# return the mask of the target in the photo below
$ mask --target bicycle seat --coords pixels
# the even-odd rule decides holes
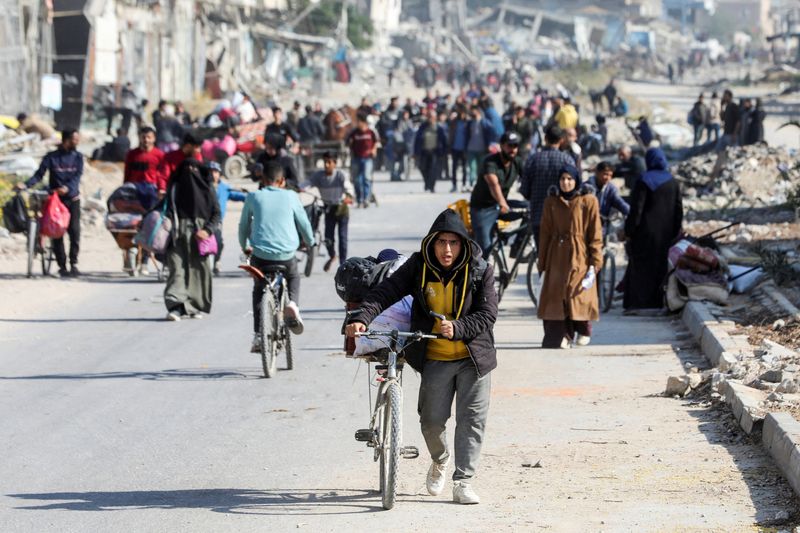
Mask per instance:
[[[509,222],[518,220],[523,218],[527,216],[527,212],[513,211],[509,211],[511,212],[505,214],[501,214],[498,216],[498,220],[503,221]]]
[[[259,269],[265,274],[285,273],[287,269],[285,265],[269,265]]]
[[[507,202],[508,206],[513,210],[528,210],[530,205],[528,201],[524,200],[508,199]]]

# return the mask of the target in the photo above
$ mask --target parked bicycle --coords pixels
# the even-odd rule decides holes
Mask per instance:
[[[403,351],[413,343],[426,339],[438,339],[440,335],[418,332],[382,331],[368,330],[355,336],[381,340],[387,348],[372,353],[354,357],[376,363],[378,389],[370,421],[369,428],[356,430],[355,439],[360,442],[365,442],[367,446],[373,448],[373,461],[379,462],[379,488],[384,509],[392,509],[396,503],[397,493],[399,458],[415,459],[420,455],[417,447],[403,445],[402,426],[402,371],[404,366]],[[358,313],[358,310],[348,312],[348,317]],[[370,383],[370,405],[372,403]],[[404,340],[403,347],[399,345]]]
[[[487,260],[493,266],[495,281],[495,287],[499,304],[507,287],[516,280],[521,263],[527,263],[526,279],[529,296],[535,308],[539,305],[535,294],[536,262],[538,254],[531,234],[528,202],[517,200],[508,200],[510,212],[500,216],[494,231],[494,239],[489,248]],[[500,229],[500,222],[511,222],[521,220],[520,224],[516,229],[505,231]],[[506,256],[506,247],[510,252]],[[513,259],[513,263],[508,262]]]
[[[602,265],[601,269],[597,276],[597,280],[598,294],[600,310],[604,313],[608,312],[612,307],[616,285],[616,262],[614,252],[608,248],[608,238],[612,226],[610,217],[601,217],[603,232],[603,247],[604,251]]]
[[[264,376],[269,379],[277,374],[277,361],[279,353],[283,350],[286,354],[287,370],[293,370],[293,351],[290,331],[284,320],[284,309],[288,301],[288,290],[285,278],[286,267],[279,265],[266,267],[263,271],[248,264],[244,264],[239,267],[247,272],[257,281],[264,280],[264,293],[262,298],[260,312],[261,318],[259,327],[260,341],[260,352]]]
[[[27,278],[33,278],[34,264],[38,255],[43,276],[48,276],[55,258],[51,239],[42,234],[40,221],[42,214],[42,207],[45,201],[50,195],[49,191],[40,190],[28,191],[29,218],[27,232]]]

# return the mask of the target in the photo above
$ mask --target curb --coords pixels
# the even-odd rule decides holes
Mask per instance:
[[[762,433],[762,444],[772,457],[783,475],[788,481],[798,496],[800,496],[800,422],[794,419],[791,414],[783,412],[767,413],[760,407],[760,403],[766,396],[765,392],[734,382],[726,382],[724,389],[720,391],[724,396],[740,426],[749,436],[760,429]],[[682,321],[700,345],[703,353],[713,365],[726,372],[737,360],[736,355],[743,353],[749,346],[745,347],[741,341],[729,334],[723,325],[713,316],[705,302],[689,301],[682,312]]]

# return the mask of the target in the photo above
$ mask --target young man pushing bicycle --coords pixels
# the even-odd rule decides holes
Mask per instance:
[[[451,454],[447,444],[446,428],[454,398],[456,405],[456,422],[454,448],[453,501],[464,504],[477,504],[480,500],[470,483],[477,470],[488,412],[490,395],[490,373],[497,365],[493,328],[497,314],[497,300],[494,288],[492,268],[482,258],[480,247],[469,238],[461,218],[454,211],[445,210],[437,218],[421,245],[421,251],[413,254],[404,265],[370,292],[361,305],[361,312],[352,318],[346,329],[346,335],[352,336],[367,329],[367,325],[384,310],[407,295],[413,295],[411,331],[441,333],[442,339],[417,342],[405,350],[406,361],[422,375],[418,407],[422,432],[432,459],[426,482],[429,493],[435,496],[441,494],[446,483],[445,475]],[[432,318],[442,314],[446,319]]]

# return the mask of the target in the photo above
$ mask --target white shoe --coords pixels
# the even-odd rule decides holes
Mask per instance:
[[[476,504],[480,503],[480,498],[474,491],[469,483],[465,481],[455,481],[453,489],[453,501],[460,504]]]
[[[194,319],[203,319],[204,317],[203,313],[201,312],[193,312],[189,314],[189,318]]]
[[[576,345],[581,346],[588,346],[591,340],[591,337],[578,334],[577,337],[576,341]]]
[[[261,351],[262,343],[262,339],[260,333],[254,333],[253,339],[251,347],[251,353],[260,353]]]
[[[177,322],[181,320],[181,315],[176,311],[170,311],[166,316],[166,320],[169,321]]]
[[[435,496],[439,496],[444,490],[446,480],[445,475],[447,468],[447,462],[443,463],[434,462],[432,462],[427,475],[426,484],[427,489],[430,495]]]
[[[284,319],[288,328],[293,334],[298,335],[302,334],[304,330],[304,327],[298,306],[295,302],[291,301],[284,307]]]
[[[139,275],[144,276],[149,276],[149,270],[145,267],[143,266],[139,268]]]
[[[567,338],[563,338],[561,344],[560,348],[563,349],[569,349],[571,348],[571,344],[569,340]]]

